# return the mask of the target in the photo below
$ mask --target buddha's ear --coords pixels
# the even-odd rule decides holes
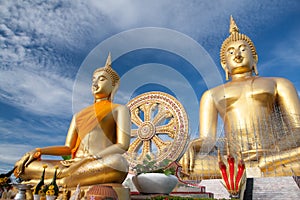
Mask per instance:
[[[252,69],[257,77],[259,74],[258,72],[256,63],[254,63],[253,67],[254,68]]]
[[[226,69],[226,64],[227,66],[226,62],[224,63],[221,62],[221,65],[224,70]]]
[[[228,68],[225,68],[225,71],[226,81],[230,80],[229,79],[229,75]]]
[[[221,61],[221,65],[225,72],[226,80],[229,80],[229,72],[227,66],[227,64],[226,63],[222,63]]]
[[[258,55],[256,54],[257,55],[253,55],[253,58],[256,64],[258,61]]]
[[[115,95],[119,87],[119,82],[117,82],[112,91],[111,94],[110,94],[108,99],[111,101],[113,101]]]
[[[260,75],[259,74],[257,69],[258,55],[254,55],[253,57],[254,61],[253,70],[256,76]]]

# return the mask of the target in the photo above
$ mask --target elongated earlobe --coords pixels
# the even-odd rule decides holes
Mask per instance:
[[[258,72],[256,62],[253,67],[253,70],[256,76],[258,76]]]
[[[225,70],[226,81],[230,80],[229,79],[229,72],[227,68],[227,67],[224,68]]]
[[[109,101],[113,101],[115,94],[117,91],[119,87],[119,81],[114,87],[111,93],[108,98]]]

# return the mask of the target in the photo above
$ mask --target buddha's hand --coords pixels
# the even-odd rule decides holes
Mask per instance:
[[[60,178],[71,175],[71,174],[79,169],[79,167],[83,166],[83,165],[92,161],[96,159],[91,156],[88,156],[84,158],[77,158],[73,159],[68,162],[60,162],[65,166],[64,170],[63,170],[58,173],[58,177]]]
[[[16,169],[16,174],[14,174],[18,176],[24,172],[25,167],[29,167],[27,166],[33,161],[39,159],[41,155],[39,151],[35,150],[31,150],[33,151],[30,151],[24,154],[22,158],[18,161],[17,162],[15,165]]]

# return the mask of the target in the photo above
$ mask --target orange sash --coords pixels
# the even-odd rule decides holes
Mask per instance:
[[[118,104],[114,104],[107,100],[97,102],[90,106],[84,109],[77,114],[75,119],[78,136],[75,147],[72,150],[72,158],[74,158],[82,139],[99,124],[100,121],[116,107],[118,106]]]

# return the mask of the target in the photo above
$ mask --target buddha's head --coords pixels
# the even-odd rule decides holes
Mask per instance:
[[[109,53],[106,63],[104,67],[99,68],[94,71],[92,81],[92,92],[94,96],[95,100],[95,101],[106,98],[111,101],[113,100],[113,97],[119,86],[120,78],[118,74],[112,69],[111,64],[111,57]]]
[[[221,65],[225,71],[226,75],[226,80],[228,80],[228,77],[235,74],[239,74],[247,72],[253,72],[258,75],[256,64],[258,60],[258,56],[255,47],[253,43],[249,37],[243,34],[239,33],[239,30],[231,15],[230,20],[230,26],[229,30],[230,36],[225,39],[221,47],[220,54]]]

